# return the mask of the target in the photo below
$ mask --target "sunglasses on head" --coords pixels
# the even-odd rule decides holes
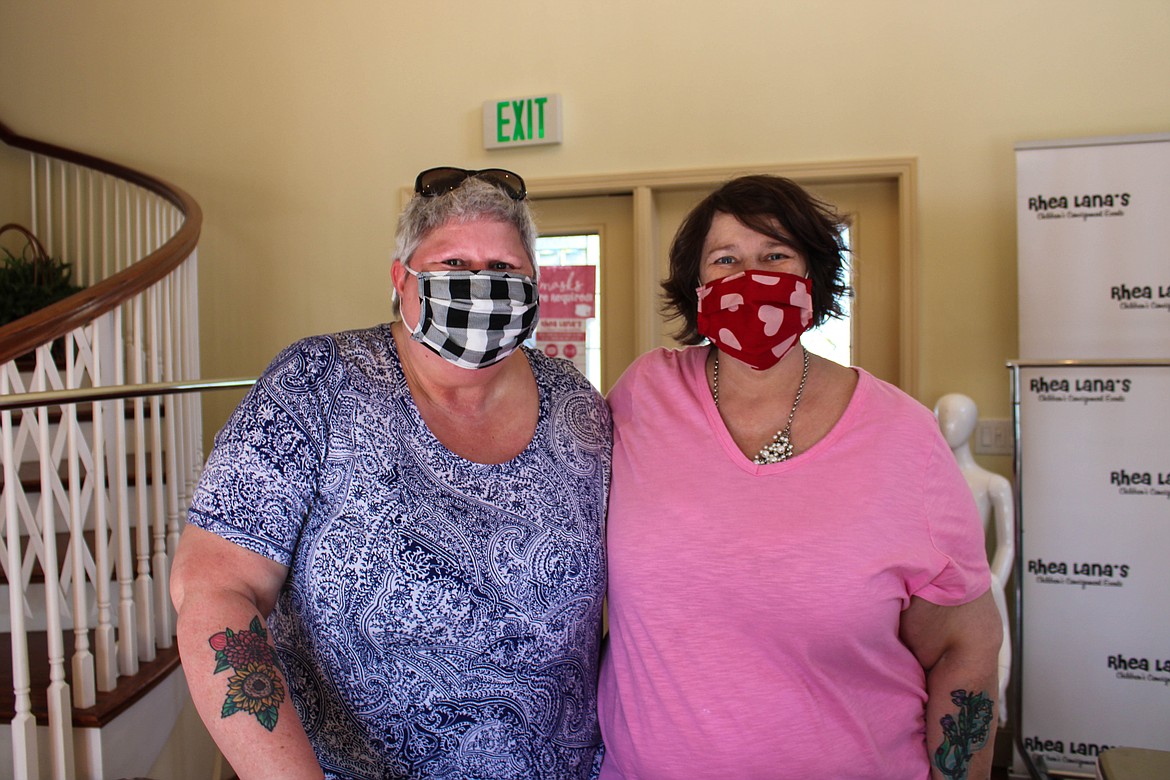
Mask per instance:
[[[424,197],[435,197],[456,189],[468,178],[479,178],[499,188],[515,201],[525,200],[526,194],[526,187],[522,177],[512,172],[497,168],[478,170],[468,170],[451,167],[439,167],[422,171],[415,180],[415,193]]]

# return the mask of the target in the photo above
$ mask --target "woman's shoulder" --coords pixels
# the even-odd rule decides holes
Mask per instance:
[[[923,404],[893,383],[879,378],[860,368],[854,368],[858,375],[858,381],[855,397],[859,410],[866,419],[882,421],[883,425],[898,425],[913,431],[927,432],[938,434],[937,422],[932,411]]]
[[[315,338],[328,340],[334,344],[340,356],[346,360],[373,360],[382,364],[392,359],[397,361],[397,349],[389,324],[385,323],[365,328],[348,330]]]
[[[676,409],[688,403],[700,381],[705,386],[703,363],[709,351],[704,345],[679,349],[657,348],[641,355],[631,363],[609,390],[606,398],[616,421],[642,416],[655,417],[667,408]]]
[[[555,358],[547,356],[544,352],[538,349],[527,347],[522,347],[534,375],[539,383],[550,384],[564,390],[583,390],[597,393],[597,391],[584,374],[572,361],[565,358]]]
[[[393,383],[391,367],[396,361],[393,343],[388,326],[383,325],[364,329],[308,336],[297,340],[280,351],[257,380],[259,391],[291,407],[303,407],[307,404],[328,406],[343,387],[359,388],[384,387]]]
[[[555,426],[565,426],[577,436],[584,436],[603,443],[607,449],[612,441],[610,411],[601,393],[570,360],[549,357],[539,350],[525,347],[524,350],[541,395],[541,416]]]
[[[541,394],[547,403],[541,402],[542,409],[555,410],[571,409],[575,414],[584,413],[600,425],[609,426],[609,410],[601,393],[571,361],[561,358],[550,358],[539,350],[525,347],[524,351]]]
[[[705,360],[709,350],[705,345],[679,348],[658,347],[640,355],[625,370],[615,384],[614,389],[648,383],[655,384],[689,376]]]
[[[338,350],[335,338],[330,335],[315,335],[302,338],[283,348],[277,353],[259,379],[260,384],[269,386],[273,389],[305,390],[320,384],[335,368],[338,358]]]

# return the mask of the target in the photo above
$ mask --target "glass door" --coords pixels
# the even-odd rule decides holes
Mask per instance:
[[[538,240],[538,262],[541,268],[541,324],[537,330],[537,344],[547,352],[574,360],[593,384],[604,393],[608,390],[636,355],[634,338],[635,296],[633,288],[633,225],[631,196],[610,196],[537,199],[532,204],[540,236]],[[588,311],[581,292],[591,274],[594,292],[592,311]],[[549,285],[559,273],[557,286]],[[566,322],[575,318],[585,322]],[[563,308],[571,301],[572,309]],[[566,347],[573,355],[565,355]]]

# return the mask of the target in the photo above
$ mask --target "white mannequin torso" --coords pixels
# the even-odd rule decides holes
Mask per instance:
[[[999,474],[988,471],[977,464],[971,451],[970,442],[977,420],[977,409],[973,400],[962,394],[948,394],[939,399],[934,410],[942,432],[970,489],[983,522],[985,533],[992,544],[991,560],[992,594],[1000,613],[1004,634],[1004,641],[999,657],[999,691],[998,706],[1000,723],[1007,721],[1006,690],[1010,678],[1011,658],[1010,628],[1007,614],[1005,589],[1014,564],[1015,544],[1014,501],[1011,482]]]

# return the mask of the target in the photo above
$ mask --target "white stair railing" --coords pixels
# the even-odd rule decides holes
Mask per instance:
[[[68,261],[83,292],[0,328],[0,452],[4,482],[0,499],[0,565],[6,578],[14,703],[11,723],[13,778],[75,778],[73,708],[85,709],[173,642],[174,624],[167,592],[170,563],[189,496],[202,463],[200,405],[196,395],[161,385],[185,386],[198,375],[197,241],[201,225],[201,209],[185,192],[154,178],[101,159],[18,136],[0,123],[0,142],[28,153],[28,221],[49,256]],[[48,692],[32,691],[28,631],[47,632]],[[48,767],[39,767],[35,699],[47,692]],[[140,387],[127,393],[127,381]]]
[[[252,378],[97,387],[10,393],[8,375],[0,373],[0,451],[3,457],[6,564],[5,572],[18,572],[17,579],[9,578],[16,714],[13,722],[14,778],[37,778],[37,749],[29,683],[29,658],[24,623],[42,607],[48,632],[49,687],[47,692],[50,770],[44,777],[73,777],[70,688],[65,681],[65,648],[61,640],[63,630],[74,629],[72,707],[93,707],[95,690],[110,690],[116,679],[108,590],[115,567],[109,559],[109,547],[127,549],[137,519],[132,512],[127,521],[104,526],[99,508],[116,505],[119,490],[107,491],[100,481],[81,476],[110,473],[100,465],[108,460],[124,463],[134,454],[118,447],[77,452],[76,465],[68,467],[67,503],[61,504],[64,480],[44,464],[58,461],[62,450],[53,441],[81,441],[84,427],[75,423],[78,409],[92,409],[95,421],[103,416],[103,407],[144,400],[161,408],[182,409],[180,395],[250,386]],[[151,489],[158,484],[175,495],[176,513],[185,511],[190,496],[179,488],[190,485],[176,455],[158,458],[151,455],[146,461],[163,464],[160,471],[150,471]],[[48,483],[50,495],[25,489],[18,474],[17,442],[36,440],[36,451],[51,456],[38,460],[40,487]],[[59,554],[57,529],[62,518],[70,519],[69,541],[58,576],[53,576],[53,561]],[[137,665],[141,635],[131,627],[119,626],[119,647],[129,649]],[[30,574],[36,566],[46,567],[43,604],[35,603]],[[98,614],[98,640],[90,653],[85,615]],[[33,436],[20,437],[14,416],[35,420]],[[123,429],[137,425],[133,415],[121,415],[114,424]],[[147,421],[162,442],[164,422],[157,416]],[[167,550],[159,565],[168,569],[173,550]],[[21,536],[26,527],[38,528],[40,536]],[[128,612],[134,618],[142,613],[131,599]],[[134,595],[133,582],[128,578],[124,588]],[[91,548],[85,537],[91,534],[96,542]],[[149,528],[158,527],[153,518],[147,518]],[[184,420],[175,420],[176,429],[184,427]],[[59,424],[50,422],[59,410]],[[129,436],[117,436],[121,441],[133,441]]]

